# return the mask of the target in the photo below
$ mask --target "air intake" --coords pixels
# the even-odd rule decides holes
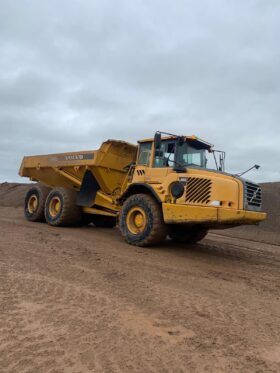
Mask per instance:
[[[212,181],[208,179],[200,178],[196,178],[190,177],[187,179],[186,192],[186,202],[190,203],[209,204],[209,203],[211,199],[211,195]]]

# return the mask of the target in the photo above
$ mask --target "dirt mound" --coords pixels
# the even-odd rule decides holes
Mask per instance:
[[[23,206],[24,200],[24,199],[26,192],[30,186],[30,184],[9,183],[5,182],[0,184],[0,206],[9,207],[9,206],[14,207],[18,207]]]
[[[268,211],[268,218],[262,225],[262,229],[267,230],[273,232],[280,233],[280,182],[274,183],[268,183],[262,184],[263,194],[263,205],[264,211]]]

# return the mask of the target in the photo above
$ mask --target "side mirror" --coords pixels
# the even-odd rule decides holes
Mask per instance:
[[[160,150],[161,148],[161,134],[160,132],[156,132],[154,138],[154,146],[156,150]]]

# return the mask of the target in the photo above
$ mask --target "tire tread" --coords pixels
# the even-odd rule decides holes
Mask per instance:
[[[133,203],[136,205],[137,203],[140,207],[144,203],[148,204],[151,210],[153,217],[153,225],[151,231],[143,240],[139,241],[135,241],[129,240],[128,236],[125,230],[121,228],[122,235],[123,235],[127,242],[133,245],[143,247],[152,246],[157,244],[163,241],[166,237],[167,233],[167,229],[163,219],[162,211],[160,206],[158,202],[151,196],[147,194],[137,194],[133,195],[126,200],[121,211],[120,218],[120,226],[124,228],[126,216],[124,212],[129,205]]]
[[[30,187],[26,193],[24,204],[24,211],[25,217],[28,221],[37,222],[44,222],[45,220],[44,207],[45,209],[45,202],[49,193],[50,193],[51,188],[41,184],[35,184]],[[30,215],[27,211],[27,204],[29,196],[31,196],[33,193],[38,194],[39,205],[37,210],[34,214]]]
[[[57,226],[69,226],[77,224],[81,219],[81,210],[79,206],[77,206],[76,201],[77,196],[76,192],[69,189],[58,187],[52,190],[49,195],[46,202],[45,207],[45,216],[47,221],[50,225]],[[56,193],[60,194],[62,199],[62,204],[63,204],[61,213],[58,219],[52,220],[48,219],[48,205],[51,199]]]

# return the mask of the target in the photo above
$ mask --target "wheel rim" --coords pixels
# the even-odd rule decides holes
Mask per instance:
[[[48,208],[50,216],[53,218],[54,218],[60,213],[61,209],[61,202],[59,197],[54,197],[50,200],[49,204],[49,208]]]
[[[32,194],[29,199],[28,202],[27,208],[29,213],[32,214],[37,210],[39,202],[37,195],[33,194]]]
[[[126,223],[129,231],[134,234],[138,234],[144,231],[147,223],[146,213],[145,212],[142,208],[138,207],[134,207],[128,212],[126,220]]]

